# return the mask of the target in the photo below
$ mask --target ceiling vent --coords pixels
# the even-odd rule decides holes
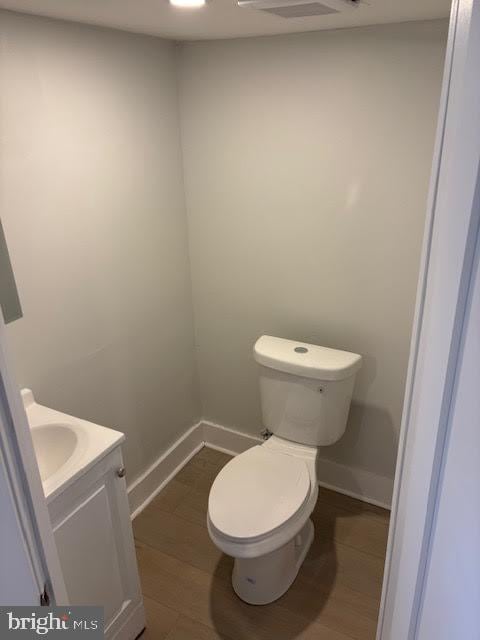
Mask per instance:
[[[293,18],[317,16],[336,14],[357,6],[360,4],[360,0],[323,0],[317,1],[295,0],[238,0],[238,6],[260,10],[272,14],[285,18]]]

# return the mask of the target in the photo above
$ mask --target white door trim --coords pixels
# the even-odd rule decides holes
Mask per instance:
[[[430,189],[420,277],[419,282],[392,508],[392,515],[381,606],[377,636],[378,640],[414,640],[417,636],[417,621],[429,551],[434,509],[438,491],[438,480],[445,448],[447,426],[465,310],[467,292],[473,264],[475,240],[479,222],[479,210],[474,206],[480,156],[480,79],[478,72],[480,61],[480,2],[476,0],[453,0],[439,118]]]
[[[30,559],[31,568],[37,583],[39,596],[46,584],[51,598],[56,604],[68,604],[67,594],[59,561],[47,507],[26,415],[19,389],[13,374],[13,368],[8,356],[5,326],[0,312],[0,459],[4,466],[15,505],[25,548]]]

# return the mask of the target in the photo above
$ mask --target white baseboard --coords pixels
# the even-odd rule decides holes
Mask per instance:
[[[232,455],[237,455],[256,445],[260,444],[264,441],[259,437],[254,436],[250,434],[246,434],[238,431],[209,421],[204,420],[200,423],[203,429],[203,436],[205,444],[208,448],[214,449]]]
[[[194,455],[204,447],[202,423],[197,423],[184,434],[143,473],[129,485],[127,489],[132,520],[151,502],[162,489],[185,465]]]
[[[143,600],[142,597],[125,620],[121,615],[122,622],[119,625],[117,619],[105,633],[105,640],[130,640],[138,638],[142,633],[146,626],[146,621]]]
[[[324,459],[320,459],[317,470],[319,485],[349,496],[387,509],[391,509],[391,499],[393,488],[393,479],[377,475],[361,469],[349,467]],[[262,444],[262,438],[240,432],[209,421],[204,420],[202,423],[205,446],[231,454],[236,455],[257,444]]]
[[[317,468],[318,480],[319,485],[323,487],[383,508],[390,510],[393,490],[393,478],[384,477],[359,468],[348,467],[326,459],[320,458]]]
[[[193,456],[205,446],[232,455],[238,455],[251,447],[262,443],[262,439],[203,419],[187,431],[138,478],[128,488],[128,493],[132,520],[149,504],[162,489],[187,463]],[[390,510],[393,485],[393,479],[377,475],[361,469],[349,467],[321,458],[317,469],[319,485],[338,492]]]

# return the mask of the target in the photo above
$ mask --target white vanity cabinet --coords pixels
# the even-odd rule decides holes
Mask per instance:
[[[128,504],[121,448],[117,446],[49,502],[49,510],[70,604],[75,605],[100,605],[104,606],[105,628],[105,639],[134,640],[142,631],[145,626],[143,603],[140,587]]]

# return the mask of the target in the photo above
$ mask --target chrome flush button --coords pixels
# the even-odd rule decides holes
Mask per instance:
[[[308,351],[308,349],[304,347],[299,347],[301,346],[294,348],[294,351],[297,353],[307,353]]]

